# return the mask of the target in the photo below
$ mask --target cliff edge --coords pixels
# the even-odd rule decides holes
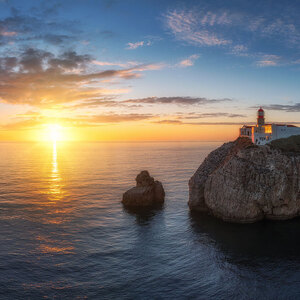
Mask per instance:
[[[249,223],[265,219],[283,220],[292,218],[300,215],[300,136],[293,136],[286,139],[281,139],[263,146],[255,146],[249,138],[239,138],[232,142],[226,143],[210,153],[189,181],[189,206],[191,210],[206,212],[229,222]]]

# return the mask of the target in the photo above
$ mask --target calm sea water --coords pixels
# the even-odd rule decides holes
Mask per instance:
[[[1,143],[0,148],[0,299],[186,299],[300,299],[300,220],[282,222],[264,222],[248,225],[228,224],[207,216],[191,214],[188,209],[188,180],[208,153],[221,143],[111,143],[61,144]],[[120,202],[122,193],[135,184],[134,178],[142,169],[147,169],[154,177],[163,182],[166,192],[165,206],[161,210],[146,212],[125,211]]]

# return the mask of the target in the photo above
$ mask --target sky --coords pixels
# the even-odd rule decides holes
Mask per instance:
[[[300,124],[300,1],[216,0],[207,1],[143,0],[72,0],[56,1],[28,0],[24,1],[0,0],[0,141],[12,141],[49,140],[54,129],[61,140],[88,141],[214,141],[223,141],[235,138],[241,125],[255,122],[257,109],[261,106],[265,109],[267,121]]]

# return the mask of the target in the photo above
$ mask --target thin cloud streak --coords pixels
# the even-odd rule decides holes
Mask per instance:
[[[253,122],[188,122],[177,120],[169,119],[165,119],[167,120],[154,121],[152,122],[156,124],[175,125],[193,125],[198,126],[205,125],[210,126],[210,125],[214,126],[218,125],[223,126],[233,126],[250,125],[254,125],[257,123]],[[286,123],[280,122],[273,122],[271,123],[282,124],[295,125],[300,124],[300,122],[284,122]]]
[[[17,34],[17,32],[13,31],[8,31],[0,30],[0,35],[6,37],[10,37],[18,35]]]
[[[276,55],[265,55],[260,59],[262,60],[257,61],[257,65],[260,67],[264,67],[277,66],[279,65],[280,57]]]
[[[292,105],[285,105],[277,104],[265,105],[264,108],[268,110],[282,111],[289,112],[300,112],[300,103],[296,103]]]
[[[128,68],[136,66],[141,65],[141,63],[134,61],[129,61],[125,63],[119,62],[115,62],[101,61],[93,60],[92,63],[99,66],[118,66],[124,68]]]
[[[102,126],[106,124],[116,124],[126,122],[135,122],[148,120],[153,118],[157,116],[150,114],[144,114],[130,113],[120,114],[114,113],[94,115],[79,115],[72,117],[50,117],[42,115],[36,112],[29,112],[22,115],[18,115],[12,122],[5,124],[0,125],[0,129],[5,130],[17,130],[38,129],[43,128],[45,125],[50,124],[57,123],[61,124],[65,127],[93,127]]]
[[[216,113],[181,113],[177,114],[179,119],[190,119],[209,118],[217,118],[221,117],[236,118],[246,118],[247,116],[243,114],[237,114],[218,112],[214,112]]]
[[[178,66],[183,68],[193,66],[198,58],[201,56],[197,54],[193,54],[195,55],[191,55],[187,58],[179,62]]]
[[[129,99],[121,102],[124,103],[129,103],[150,104],[167,104],[188,105],[200,105],[211,104],[215,103],[230,102],[234,100],[228,98],[218,99],[210,99],[202,97],[196,98],[198,97],[183,97],[177,96],[179,97],[151,97],[136,99]]]

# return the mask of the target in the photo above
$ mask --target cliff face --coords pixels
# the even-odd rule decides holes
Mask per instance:
[[[274,145],[256,146],[247,138],[238,138],[236,141],[227,143],[210,153],[189,181],[189,205],[191,210],[204,211],[209,213],[226,221],[237,222],[252,222],[264,219],[280,219],[280,220],[292,218],[300,214],[300,152],[294,151],[293,152],[287,151]]]

